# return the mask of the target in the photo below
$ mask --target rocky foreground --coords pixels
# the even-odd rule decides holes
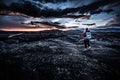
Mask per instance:
[[[91,45],[92,49],[84,50],[84,46],[83,41],[81,37],[81,33],[83,33],[79,30],[75,30],[65,31],[64,32],[55,30],[53,31],[33,32],[0,32],[0,80],[120,80],[120,42],[120,37],[119,32],[98,32],[92,33],[93,36],[91,40]]]

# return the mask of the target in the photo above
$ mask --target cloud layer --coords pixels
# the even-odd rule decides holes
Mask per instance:
[[[111,4],[116,3],[120,3],[120,1],[118,0],[110,1],[112,0],[58,0],[60,1],[54,0],[41,0],[43,1],[35,0],[9,0],[11,1],[6,0],[2,0],[0,3],[1,10],[7,9],[8,10],[15,11],[27,14],[27,15],[36,16],[34,15],[39,16],[57,16],[66,15],[67,13],[78,12],[83,14],[84,13],[88,13],[88,12],[92,14],[97,14],[103,12],[108,12],[108,13],[113,11],[117,9],[118,10],[119,8],[117,7],[112,9],[112,7],[108,8],[108,6],[115,6]]]

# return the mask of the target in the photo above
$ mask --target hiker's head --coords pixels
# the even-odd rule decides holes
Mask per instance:
[[[87,28],[84,30],[88,31],[90,29]]]

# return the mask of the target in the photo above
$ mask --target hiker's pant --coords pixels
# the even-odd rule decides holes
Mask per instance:
[[[90,40],[89,39],[85,39],[84,42],[85,48],[89,47],[90,45]]]

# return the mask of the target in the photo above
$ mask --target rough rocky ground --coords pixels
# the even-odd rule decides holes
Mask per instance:
[[[1,34],[2,35],[4,34],[4,38],[3,36],[0,37],[1,38],[0,45],[0,80],[120,80],[120,53],[119,55],[120,49],[120,37],[119,32],[114,33],[110,32],[104,33],[106,32],[100,32],[92,33],[93,36],[91,40],[91,49],[85,50],[84,49],[83,41],[81,37],[81,31],[79,30],[72,30],[70,31],[64,31],[66,32],[58,31],[47,31],[32,33],[22,33],[19,35],[17,35],[12,37],[9,36],[14,34],[12,33],[6,33],[6,35],[3,31]]]

